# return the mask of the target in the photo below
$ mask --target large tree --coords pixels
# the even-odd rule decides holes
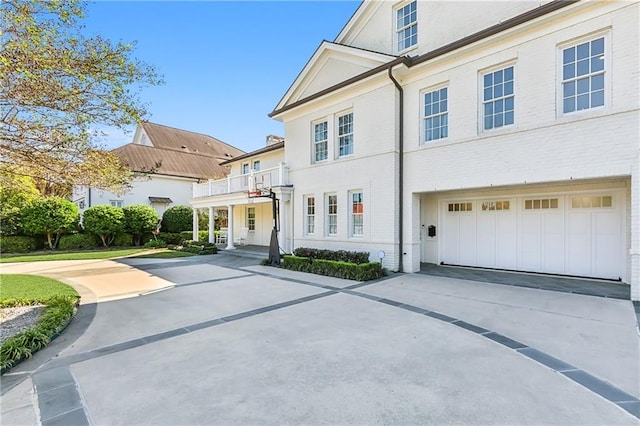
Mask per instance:
[[[76,0],[3,0],[0,7],[0,176],[30,176],[43,195],[67,191],[72,184],[86,185],[116,192],[122,191],[130,183],[131,173],[112,152],[101,149],[98,128],[109,127],[125,128],[140,121],[146,114],[145,106],[139,101],[139,88],[161,82],[154,68],[132,58],[133,45],[121,42],[114,43],[101,37],[88,37],[83,34],[81,23],[86,7],[86,3]],[[12,185],[12,179],[3,179],[2,185]]]

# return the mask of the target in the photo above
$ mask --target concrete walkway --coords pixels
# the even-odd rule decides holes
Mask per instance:
[[[130,295],[146,291],[145,279],[153,277],[157,291],[115,301],[94,279],[106,270],[88,264],[84,272],[62,279],[81,287],[103,289],[103,302],[85,304],[65,334],[2,379],[2,424],[379,424],[638,424],[640,413],[639,337],[632,303],[627,301],[421,275],[398,275],[374,283],[359,283],[258,266],[255,259],[224,255],[167,260],[124,259],[104,267],[139,272],[114,285],[112,296],[121,296],[123,286]]]

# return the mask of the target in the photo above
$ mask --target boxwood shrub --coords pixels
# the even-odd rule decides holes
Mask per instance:
[[[99,242],[97,240],[95,235],[86,233],[76,233],[78,234],[63,235],[60,240],[58,244],[58,248],[62,250],[81,249],[88,249],[95,248],[99,246]]]
[[[182,239],[179,243],[175,243],[178,244],[182,243],[185,241],[192,241],[193,239],[193,232],[191,231],[184,231],[179,233],[182,238]],[[209,234],[208,231],[204,230],[198,232],[198,241],[200,242],[207,243]]]
[[[341,250],[334,250],[320,249],[300,247],[295,249],[293,253],[295,256],[312,258],[313,259],[320,259],[337,261],[360,264],[369,262],[369,252],[361,252]]]
[[[333,260],[317,259],[292,255],[284,255],[281,267],[291,270],[312,273],[316,274],[359,281],[365,281],[379,278],[387,274],[380,263],[376,262],[361,263],[359,264]]]
[[[209,255],[217,253],[217,248],[214,244],[210,243],[206,243],[198,242],[188,240],[183,242],[183,246],[176,247],[175,250],[188,252],[193,253],[200,255]]]
[[[27,236],[0,236],[0,253],[25,253],[44,248],[44,242],[42,238]]]
[[[162,240],[169,244],[177,245],[181,244],[184,239],[181,233],[160,232],[157,238]],[[148,238],[144,240],[146,241],[150,240]],[[190,239],[191,237],[191,232],[189,238]]]

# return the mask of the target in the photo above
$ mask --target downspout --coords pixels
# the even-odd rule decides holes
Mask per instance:
[[[392,82],[393,82],[399,93],[399,126],[398,147],[399,151],[398,174],[398,207],[399,219],[398,224],[399,240],[398,244],[399,262],[398,272],[403,272],[403,203],[403,140],[404,130],[403,123],[404,119],[403,96],[403,89],[396,79],[394,77],[392,73],[392,66],[389,66],[388,71],[388,75]]]

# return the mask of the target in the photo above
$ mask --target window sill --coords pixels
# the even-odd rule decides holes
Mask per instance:
[[[396,54],[397,56],[401,56],[406,54],[412,51],[417,50],[418,46],[417,42],[416,44],[410,47],[403,50],[397,52]]]

